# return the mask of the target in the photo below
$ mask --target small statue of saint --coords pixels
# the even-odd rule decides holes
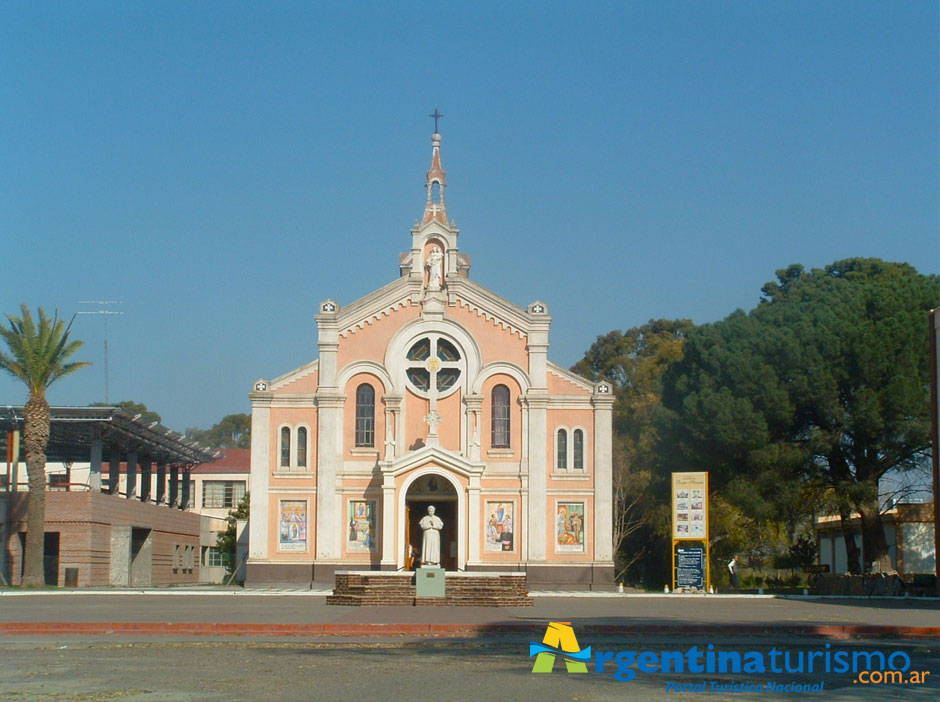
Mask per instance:
[[[428,507],[428,513],[420,520],[419,525],[423,532],[421,559],[422,566],[436,567],[440,567],[440,533],[443,527],[443,522],[439,517],[435,516],[435,508],[433,505]]]
[[[429,271],[428,280],[428,288],[434,290],[440,289],[442,282],[442,264],[444,256],[439,247],[435,245],[431,248],[426,265]]]

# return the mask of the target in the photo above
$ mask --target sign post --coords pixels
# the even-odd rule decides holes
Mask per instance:
[[[678,587],[694,587],[710,592],[710,567],[708,516],[708,472],[673,472],[672,477],[671,500],[672,504],[672,585],[673,592]],[[702,542],[702,547],[678,547],[679,542]]]

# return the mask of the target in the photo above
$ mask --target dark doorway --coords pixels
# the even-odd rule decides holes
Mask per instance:
[[[441,534],[441,567],[449,571],[457,571],[458,537],[458,512],[456,499],[446,500],[424,499],[410,499],[406,501],[407,534],[409,542],[406,546],[406,557],[413,547],[415,552],[420,553],[422,544],[423,533],[419,525],[420,520],[427,515],[427,509],[429,505],[434,505],[436,516],[440,517],[444,524]]]
[[[43,570],[45,585],[58,586],[58,580],[60,537],[60,532],[44,532]],[[22,583],[25,572],[26,550],[26,532],[18,532],[21,554],[19,580]]]
[[[46,585],[58,586],[58,581],[60,542],[60,532],[44,532],[44,556],[43,560],[44,576],[44,581]]]
[[[130,586],[148,586],[152,584],[152,529],[134,527],[131,531]]]

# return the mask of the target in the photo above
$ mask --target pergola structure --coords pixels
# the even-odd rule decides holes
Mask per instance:
[[[200,576],[200,553],[212,546],[199,514],[189,512],[191,467],[218,459],[222,455],[162,426],[117,407],[52,407],[47,459],[49,465],[63,464],[67,472],[47,472],[50,490],[46,495],[44,547],[44,565],[47,584],[80,586],[143,586],[197,582]],[[0,407],[0,428],[7,440],[6,489],[0,493],[0,574],[15,585],[22,578],[28,495],[21,465],[23,455],[12,457],[13,436],[24,429],[23,407]]]
[[[189,500],[189,481],[184,479],[180,487],[180,473],[186,473],[192,466],[213,461],[221,456],[217,451],[202,446],[156,422],[151,422],[118,407],[51,407],[50,437],[46,453],[48,462],[69,465],[76,462],[89,463],[88,483],[74,486],[117,495],[120,483],[121,465],[126,464],[126,495],[157,503],[185,507]],[[6,436],[24,427],[23,407],[0,407],[0,429]],[[18,482],[15,468],[8,463],[7,489],[15,490]],[[106,455],[109,466],[107,485],[102,485],[102,463]],[[155,463],[157,477],[155,494],[151,496],[153,469]]]

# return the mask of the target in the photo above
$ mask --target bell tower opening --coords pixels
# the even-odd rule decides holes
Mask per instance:
[[[423,476],[414,481],[407,491],[405,501],[405,547],[404,560],[406,570],[413,570],[423,556],[422,551],[423,532],[420,526],[420,520],[428,514],[428,507],[433,506],[437,517],[444,523],[440,533],[440,566],[448,571],[456,571],[458,564],[458,528],[459,522],[458,497],[452,482],[442,475],[432,473]]]

